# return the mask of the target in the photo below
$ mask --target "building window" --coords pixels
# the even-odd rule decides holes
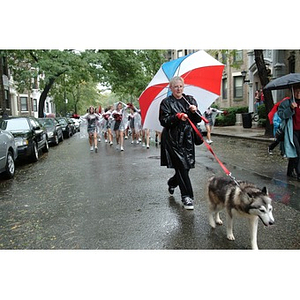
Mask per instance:
[[[32,89],[38,89],[38,82],[37,77],[36,77],[32,79]]]
[[[222,63],[226,65],[227,63],[227,53],[223,52],[222,53]]]
[[[27,97],[20,97],[21,111],[28,111],[28,108]]]
[[[237,76],[235,77],[234,78],[234,98],[242,98],[243,96],[243,81],[242,76]]]
[[[32,108],[33,111],[36,112],[37,112],[37,99],[33,99],[32,104],[33,107]]]
[[[236,50],[234,53],[234,62],[242,62],[243,60],[243,51],[241,50]]]
[[[2,61],[2,69],[3,75],[9,76],[8,75],[7,61],[6,57],[2,56],[0,58]]]
[[[227,78],[224,78],[222,81],[222,99],[227,99]]]
[[[4,92],[5,95],[6,109],[10,109],[10,107],[9,94],[8,90],[5,89]]]
[[[293,51],[288,59],[289,74],[290,73],[295,73],[295,54]]]
[[[183,50],[178,50],[177,52],[177,56],[178,58],[183,56]]]

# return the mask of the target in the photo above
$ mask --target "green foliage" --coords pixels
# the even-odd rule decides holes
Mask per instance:
[[[98,50],[101,58],[102,79],[104,83],[109,84],[113,92],[124,97],[131,97],[131,100],[137,99],[146,87],[160,67],[166,60],[165,56],[166,52],[165,50]]]
[[[67,50],[39,50],[3,50],[9,61],[9,66],[12,72],[16,88],[19,93],[23,93],[33,88],[32,83],[34,78],[39,78],[39,87],[43,93],[40,100],[39,105],[43,109],[45,99],[48,94],[54,97],[55,104],[60,112],[67,110],[81,110],[89,104],[99,103],[100,95],[98,89],[99,84],[104,87],[112,91],[116,97],[121,97],[124,102],[132,102],[137,105],[137,99],[148,84],[161,65],[166,60],[165,56],[166,50],[87,50],[83,51]],[[64,99],[68,99],[67,106]]]
[[[266,125],[267,119],[259,119],[258,124],[258,125],[262,127],[266,127]]]
[[[259,119],[267,119],[267,114],[265,104],[260,105],[258,107],[258,111]]]
[[[235,125],[236,121],[236,114],[248,113],[248,107],[231,107],[233,108],[229,108],[221,109],[225,112],[223,114],[216,117],[215,125],[218,126],[231,126]]]

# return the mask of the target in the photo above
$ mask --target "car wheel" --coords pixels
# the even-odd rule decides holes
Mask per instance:
[[[47,139],[46,139],[44,147],[43,146],[42,150],[44,153],[49,152],[49,145]]]
[[[59,143],[58,135],[55,135],[55,145],[58,145]]]
[[[12,151],[8,151],[7,157],[7,161],[5,171],[5,177],[9,179],[13,178],[15,173],[15,165],[13,156],[11,152]]]
[[[39,156],[38,149],[36,142],[33,142],[32,149],[31,160],[34,162],[38,161]]]
[[[260,121],[259,120],[259,115],[257,114],[256,113],[253,117],[253,121],[256,122]]]

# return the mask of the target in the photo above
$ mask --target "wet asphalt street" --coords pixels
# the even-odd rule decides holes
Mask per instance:
[[[169,197],[166,180],[173,175],[173,170],[160,166],[160,150],[152,140],[150,149],[146,149],[139,145],[131,145],[129,139],[125,143],[125,152],[120,152],[102,141],[99,145],[99,153],[90,152],[85,128],[81,128],[81,132],[50,149],[49,153],[43,154],[37,163],[26,163],[18,164],[14,180],[0,180],[0,249],[163,249],[251,249],[247,222],[243,219],[236,219],[234,229],[236,241],[227,241],[225,225],[212,230],[208,224],[205,191],[207,179],[214,174],[223,174],[222,170],[209,151],[202,145],[197,147],[196,168],[190,171],[195,197],[195,211],[186,211],[181,206],[179,190],[175,191],[174,197]],[[285,177],[287,161],[281,158],[278,148],[273,156],[266,154],[267,143],[215,136],[212,146],[216,154],[237,179],[249,180],[260,187],[267,186],[273,199],[275,225],[266,229],[260,221],[258,232],[258,245],[260,249],[300,249],[300,182],[289,180]]]

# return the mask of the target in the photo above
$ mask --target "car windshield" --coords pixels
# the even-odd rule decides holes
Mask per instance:
[[[29,130],[30,128],[28,123],[26,119],[21,118],[18,118],[14,119],[6,119],[2,121],[1,126],[2,129],[12,131],[25,130]]]
[[[63,125],[66,125],[67,123],[68,122],[64,119],[58,119],[59,123]]]
[[[54,125],[54,121],[51,119],[39,119],[43,126],[48,127],[52,127]]]

